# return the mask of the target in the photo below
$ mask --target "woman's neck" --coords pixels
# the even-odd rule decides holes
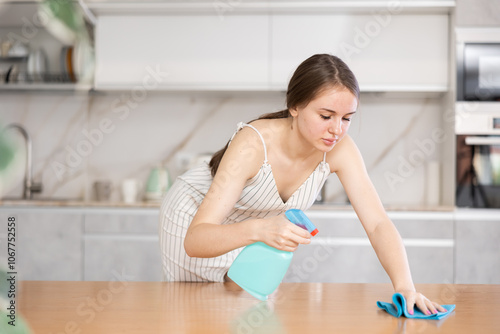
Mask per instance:
[[[302,135],[299,130],[297,125],[296,118],[292,117],[287,117],[289,118],[284,119],[284,124],[282,129],[280,138],[279,142],[284,154],[291,160],[296,160],[304,161],[319,155],[319,151],[310,144]]]

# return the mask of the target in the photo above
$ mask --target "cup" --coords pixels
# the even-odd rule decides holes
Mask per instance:
[[[153,168],[152,168],[146,184],[146,188],[145,199],[148,201],[161,201],[162,197],[166,193],[170,186],[170,177],[168,171],[165,167],[158,166]]]
[[[8,40],[4,40],[6,41],[2,41],[0,45],[0,53],[1,57],[7,57],[9,56],[9,52],[12,46],[12,42]]]
[[[111,181],[105,181],[107,180],[103,181],[98,181],[94,182],[95,197],[97,201],[109,201],[111,196],[112,186],[112,185]]]
[[[136,179],[126,179],[124,180],[123,180],[121,188],[122,192],[122,198],[124,202],[129,204],[137,202],[139,196],[139,192],[142,186],[140,181]]]

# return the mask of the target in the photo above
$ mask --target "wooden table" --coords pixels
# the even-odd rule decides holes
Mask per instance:
[[[19,281],[20,296],[18,300],[19,311],[29,324],[35,334],[120,333],[236,333],[240,334],[257,333],[385,333],[500,333],[500,285],[417,285],[418,289],[430,298],[444,304],[457,304],[456,311],[443,320],[419,320],[393,317],[376,307],[376,300],[390,301],[393,291],[390,284],[283,283],[267,302],[260,302],[242,290],[234,283],[183,283],[118,281],[106,282],[79,282]]]

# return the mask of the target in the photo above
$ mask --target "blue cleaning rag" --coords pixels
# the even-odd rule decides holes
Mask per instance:
[[[419,310],[415,306],[414,310],[414,314],[412,315],[408,313],[407,308],[406,301],[403,295],[399,293],[396,293],[392,295],[393,304],[385,302],[377,301],[377,306],[395,317],[399,317],[404,314],[405,318],[426,319],[432,319],[439,320],[447,316],[455,309],[455,305],[442,305],[447,311],[429,315],[425,314]]]

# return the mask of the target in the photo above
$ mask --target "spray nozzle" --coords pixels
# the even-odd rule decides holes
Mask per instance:
[[[285,212],[286,217],[293,223],[298,226],[301,227],[306,230],[313,236],[314,236],[318,233],[318,229],[315,226],[304,213],[302,210],[296,209],[290,209]]]

